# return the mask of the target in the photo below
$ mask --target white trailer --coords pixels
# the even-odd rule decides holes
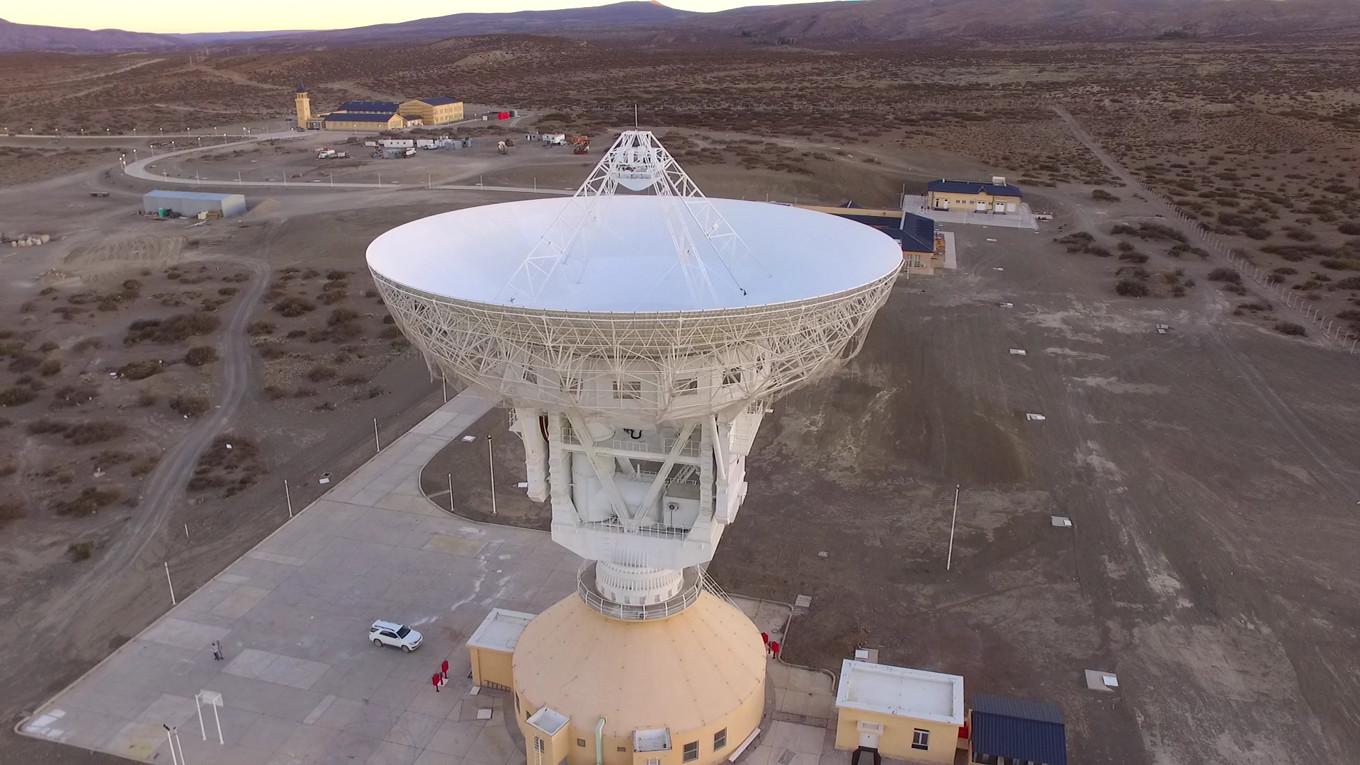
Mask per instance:
[[[566,134],[562,133],[545,133],[541,135],[542,142],[546,145],[551,146],[566,145]]]
[[[382,139],[378,142],[383,148],[392,149],[403,149],[414,148],[416,142],[412,139]]]

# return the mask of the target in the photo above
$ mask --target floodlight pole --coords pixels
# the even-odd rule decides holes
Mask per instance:
[[[488,454],[491,500],[492,514],[497,515],[494,470],[494,457],[492,449],[493,443],[492,437],[489,433],[486,438],[488,446]]]
[[[948,573],[952,566],[952,548],[954,540],[960,489],[960,485],[956,484],[950,531],[949,543],[946,569]]]
[[[374,418],[373,421],[375,441],[375,449],[380,452],[381,448],[379,437],[379,433],[378,424],[377,418]]]
[[[219,745],[224,745],[224,739],[220,722],[220,718],[218,710],[218,706],[215,702],[212,706],[215,723],[217,727],[219,739]]]
[[[179,760],[176,754],[172,732],[170,727],[163,723],[167,736],[167,741],[172,759],[172,765],[179,765]]]
[[[169,570],[168,561],[165,561],[164,566],[170,595],[173,606],[177,605],[177,602]]]
[[[283,484],[284,482],[285,495],[287,507],[290,519],[293,518],[294,514],[293,507],[291,501],[291,495],[287,479],[284,479]]]

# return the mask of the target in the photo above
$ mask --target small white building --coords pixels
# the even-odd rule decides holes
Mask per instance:
[[[837,718],[835,748],[844,751],[864,750],[879,755],[911,761],[953,763],[961,729],[965,720],[963,678],[959,676],[847,659],[843,664],[836,700]]]
[[[467,641],[474,685],[508,689],[512,687],[512,655],[521,633],[535,615],[501,608],[493,608]]]

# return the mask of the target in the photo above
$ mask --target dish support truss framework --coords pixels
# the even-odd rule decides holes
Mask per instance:
[[[744,259],[755,263],[766,279],[771,274],[755,260],[750,248],[651,131],[627,130],[619,136],[513,273],[502,297],[508,304],[523,303],[538,297],[560,269],[566,268],[565,277],[575,281],[583,271],[589,253],[573,253],[573,246],[583,228],[599,221],[594,200],[615,195],[621,186],[633,192],[648,190],[667,201],[662,206],[663,216],[677,257],[669,269],[659,276],[663,284],[678,268],[696,305],[719,307],[725,294],[747,295],[751,285],[742,283],[733,271],[733,266]],[[703,242],[695,240],[696,231],[701,235]]]
[[[451,299],[416,290],[373,272],[380,293],[399,326],[431,365],[518,405],[600,418],[643,427],[717,414],[730,415],[759,402],[767,402],[829,372],[859,351],[875,313],[889,297],[897,272],[843,292],[796,302],[706,312],[631,314],[530,309]]]

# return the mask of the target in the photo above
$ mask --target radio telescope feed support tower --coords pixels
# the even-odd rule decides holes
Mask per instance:
[[[529,497],[550,503],[552,539],[583,558],[577,593],[529,622],[513,651],[514,697],[531,757],[583,765],[596,760],[594,748],[565,747],[549,753],[561,732],[601,742],[600,762],[632,765],[634,752],[667,761],[701,732],[700,765],[720,761],[755,728],[764,702],[764,649],[755,627],[735,608],[706,590],[704,570],[747,495],[746,460],[767,408],[775,398],[832,371],[859,350],[874,314],[886,300],[901,266],[900,246],[871,228],[823,214],[771,204],[705,197],[650,131],[630,130],[620,136],[573,197],[498,204],[436,215],[398,227],[377,238],[368,249],[369,268],[397,323],[430,364],[506,401],[524,447]],[[562,722],[551,730],[535,726],[534,719]]]

